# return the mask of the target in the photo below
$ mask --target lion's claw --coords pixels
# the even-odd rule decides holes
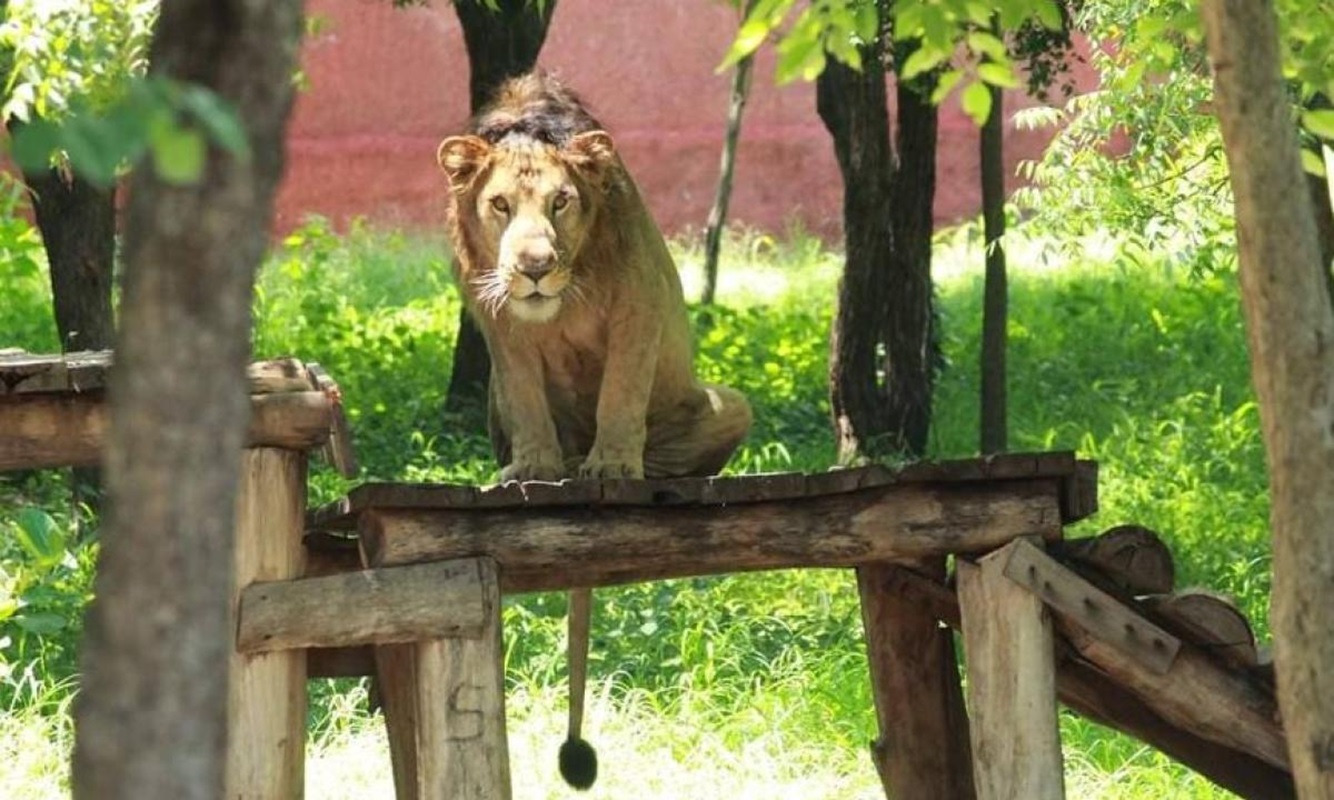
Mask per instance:
[[[606,461],[590,457],[579,469],[579,478],[641,479],[645,477],[642,462],[610,460]]]

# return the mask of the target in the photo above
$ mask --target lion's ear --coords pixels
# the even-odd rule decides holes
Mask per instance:
[[[572,138],[566,148],[566,158],[573,166],[594,176],[598,176],[616,163],[616,153],[614,144],[609,134],[601,130],[596,130],[578,134]]]
[[[437,153],[438,163],[447,176],[452,187],[458,191],[467,187],[480,169],[490,151],[490,146],[480,137],[468,135],[447,138],[440,145]]]

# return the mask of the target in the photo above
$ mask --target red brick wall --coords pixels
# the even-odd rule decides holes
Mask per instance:
[[[380,223],[418,227],[438,224],[443,184],[433,158],[441,138],[462,129],[468,116],[466,55],[454,11],[442,0],[425,7],[394,9],[389,0],[311,0],[308,10],[324,19],[324,30],[305,45],[302,66],[310,87],[299,97],[290,132],[288,170],[278,198],[278,229],[291,229],[307,213],[319,213],[341,223],[358,214]],[[660,224],[669,231],[702,227],[713,197],[731,76],[714,73],[737,25],[732,9],[717,0],[560,0],[541,62],[580,92],[614,137]],[[766,54],[759,61],[742,131],[731,218],[775,231],[794,219],[823,234],[837,233],[841,193],[830,141],[815,112],[813,84],[773,85],[773,59]],[[978,202],[977,130],[951,100],[942,109],[936,217],[951,221],[976,213]],[[1008,175],[1018,160],[1037,156],[1047,137],[1009,127],[1007,147]],[[1011,96],[1008,109],[1026,99]]]

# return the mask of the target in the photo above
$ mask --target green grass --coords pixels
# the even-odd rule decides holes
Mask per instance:
[[[1070,448],[1101,461],[1101,510],[1082,532],[1133,520],[1162,532],[1177,555],[1179,585],[1204,585],[1235,595],[1263,637],[1269,592],[1266,478],[1233,277],[1189,278],[1188,265],[1124,267],[1113,250],[1091,249],[1086,263],[1050,264],[1041,238],[1011,241],[1010,416],[1012,448]],[[604,774],[589,797],[873,798],[880,790],[864,749],[875,733],[855,589],[847,571],[805,571],[663,582],[598,591],[590,669],[595,681],[588,733],[603,754]],[[342,237],[316,221],[278,246],[261,275],[254,348],[259,356],[293,355],[322,363],[342,386],[366,479],[485,481],[495,476],[484,436],[442,415],[458,303],[441,242],[360,228]],[[746,391],[756,408],[756,426],[731,470],[824,469],[832,459],[825,386],[828,333],[840,259],[811,236],[732,232],[725,244],[719,309],[694,310],[700,373]],[[91,550],[69,545],[68,535],[35,550],[4,532],[38,524],[23,508],[41,507],[57,532],[72,525],[57,473],[0,477],[0,709],[0,741],[19,750],[0,751],[0,797],[58,797],[69,740],[66,702]],[[554,751],[563,735],[565,596],[541,593],[505,601],[506,658],[516,797],[571,797],[554,772]],[[963,229],[941,236],[936,268],[947,364],[939,380],[931,452],[939,457],[973,454],[977,437],[980,262],[975,230]],[[377,718],[367,717],[361,682],[317,684],[312,693],[311,798],[388,798],[388,765]],[[1081,798],[1213,798],[1227,796],[1139,744],[1063,713],[1068,793]],[[1,265],[16,301],[0,305],[5,344],[47,351],[55,344],[41,269]],[[677,245],[689,297],[699,293],[698,248]],[[346,482],[320,468],[311,481],[315,503],[345,491]]]

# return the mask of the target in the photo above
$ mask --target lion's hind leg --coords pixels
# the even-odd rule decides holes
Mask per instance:
[[[715,475],[721,471],[746,435],[752,423],[752,414],[749,403],[741,393],[729,387],[715,384],[701,384],[701,401],[679,409],[662,420],[650,420],[644,459],[645,477],[653,478]]]

